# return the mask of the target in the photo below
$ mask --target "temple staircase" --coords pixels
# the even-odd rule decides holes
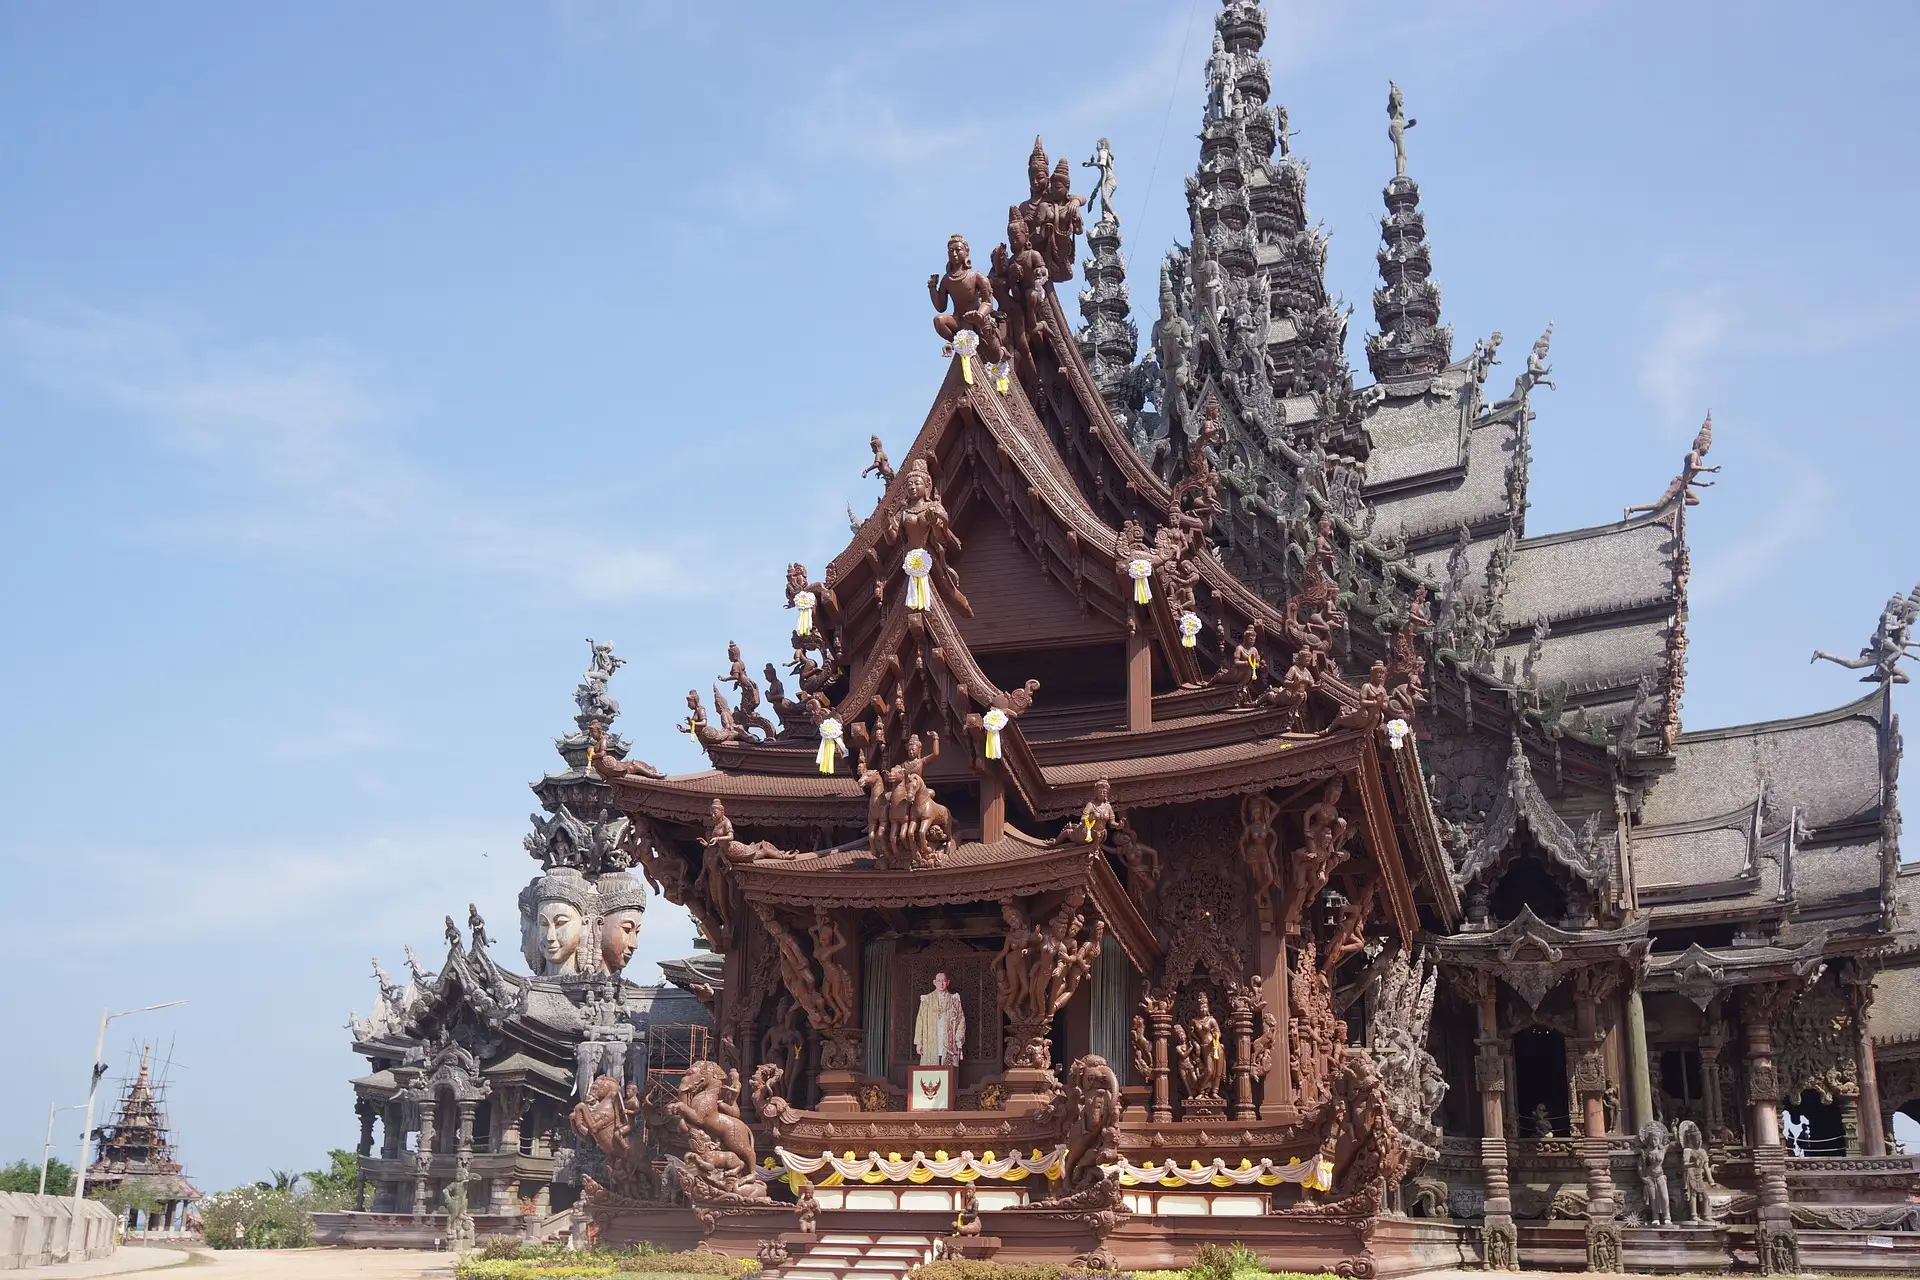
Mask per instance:
[[[826,1232],[806,1248],[805,1253],[779,1270],[780,1280],[902,1280],[910,1269],[935,1258],[937,1236],[929,1234],[892,1233],[872,1235],[850,1232]]]

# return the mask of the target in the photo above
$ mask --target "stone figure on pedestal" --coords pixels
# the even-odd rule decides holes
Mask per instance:
[[[960,996],[950,990],[946,973],[936,973],[933,979],[933,990],[921,996],[915,1024],[913,1042],[920,1066],[958,1066],[964,1054],[966,1022]]]

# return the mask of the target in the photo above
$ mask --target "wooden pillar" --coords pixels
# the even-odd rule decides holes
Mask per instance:
[[[1886,1156],[1886,1129],[1883,1118],[1871,1030],[1870,1012],[1873,995],[1872,973],[1856,968],[1854,972],[1854,1026],[1856,1034],[1856,1059],[1859,1087],[1858,1108],[1863,1154],[1869,1157]]]
[[[1781,1143],[1778,1109],[1782,1087],[1773,1058],[1772,1022],[1797,996],[1797,983],[1758,984],[1742,990],[1742,1012],[1746,1030],[1747,1084],[1751,1109],[1748,1132],[1758,1193],[1757,1226],[1757,1251],[1760,1270],[1766,1274],[1785,1274],[1799,1271],[1797,1236],[1791,1219],[1785,1173],[1786,1152]]]
[[[1231,1073],[1231,1116],[1238,1121],[1258,1118],[1253,1089],[1252,1047],[1255,1018],[1251,992],[1243,988],[1235,988],[1227,994],[1228,1024],[1234,1046]]]
[[[1152,722],[1152,702],[1151,642],[1145,631],[1137,626],[1128,636],[1126,646],[1128,731],[1138,732],[1150,729]]]
[[[1636,1132],[1654,1117],[1644,1007],[1640,990],[1636,986],[1627,993],[1627,1032],[1626,1061],[1628,1076],[1629,1132]]]
[[[1477,1003],[1479,1026],[1476,1080],[1481,1096],[1483,1115],[1483,1137],[1481,1141],[1481,1165],[1486,1192],[1483,1229],[1483,1263],[1487,1270],[1518,1270],[1517,1233],[1513,1219],[1508,1174],[1508,1154],[1503,1113],[1506,1084],[1506,1063],[1498,1027],[1497,990],[1491,974],[1477,973]]]
[[[980,804],[982,835],[982,842],[990,844],[1001,840],[1004,836],[1006,804],[1004,782],[990,763],[988,772],[980,777]]]
[[[1606,1075],[1603,1040],[1598,1012],[1612,993],[1613,975],[1605,970],[1587,969],[1577,975],[1576,1023],[1578,1056],[1574,1073],[1575,1090],[1583,1116],[1583,1136],[1578,1140],[1585,1170],[1588,1199],[1587,1249],[1589,1271],[1617,1272],[1621,1262],[1621,1239],[1616,1220],[1605,1109]]]
[[[1291,1017],[1287,955],[1284,937],[1277,932],[1265,932],[1259,938],[1260,969],[1263,975],[1262,992],[1267,1008],[1275,1014],[1279,1025],[1270,1069],[1261,1083],[1261,1112],[1266,1119],[1273,1119],[1280,1108],[1293,1108],[1289,1032]]]
[[[412,1212],[414,1218],[419,1219],[427,1213],[429,1168],[435,1137],[435,1112],[438,1099],[429,1097],[419,1103],[419,1127],[417,1144]]]
[[[1153,1066],[1150,1117],[1153,1123],[1172,1123],[1174,1118],[1171,1101],[1170,1050],[1173,1022],[1171,996],[1157,997],[1151,994],[1142,1002],[1147,1016],[1153,1048]]]

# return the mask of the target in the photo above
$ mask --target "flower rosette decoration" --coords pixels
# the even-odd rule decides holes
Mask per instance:
[[[1010,722],[1011,717],[1001,708],[991,708],[982,718],[982,725],[985,731],[984,755],[987,759],[996,760],[1001,758],[1001,734]]]
[[[1194,612],[1183,612],[1179,618],[1178,627],[1182,647],[1195,648],[1197,636],[1203,628],[1202,620]]]
[[[1134,583],[1134,602],[1143,605],[1150,603],[1152,599],[1151,579],[1154,567],[1151,559],[1140,557],[1128,561],[1127,573]]]
[[[794,594],[792,604],[798,611],[798,618],[795,631],[801,635],[811,635],[813,628],[813,616],[817,603],[816,595],[810,591],[802,590]]]
[[[929,578],[933,564],[933,558],[930,552],[923,548],[915,548],[908,551],[903,562],[903,567],[908,579],[905,605],[911,610],[922,611],[930,608],[931,598]]]
[[[996,363],[989,363],[986,367],[995,389],[1001,395],[1006,395],[1009,389],[1011,370],[1011,360],[1004,359]]]
[[[1387,722],[1384,727],[1388,736],[1390,749],[1396,751],[1401,750],[1405,739],[1411,735],[1412,731],[1411,727],[1405,719],[1396,718]]]
[[[835,770],[837,752],[844,733],[842,725],[836,718],[828,717],[819,724],[818,728],[820,743],[816,753],[816,760],[819,771],[823,774],[832,774]]]
[[[956,333],[952,341],[946,345],[946,354],[959,356],[965,384],[971,386],[974,382],[972,366],[972,358],[979,348],[979,336],[972,331],[963,329]]]

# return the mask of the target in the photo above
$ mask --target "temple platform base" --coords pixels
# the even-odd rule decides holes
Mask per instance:
[[[848,1251],[915,1252],[950,1246],[961,1255],[1011,1263],[1066,1262],[1102,1247],[1094,1232],[1071,1215],[1035,1210],[983,1211],[981,1236],[953,1236],[951,1215],[930,1211],[822,1209],[815,1234],[797,1233],[790,1205],[723,1212],[709,1236],[688,1208],[595,1207],[591,1212],[596,1242],[609,1245],[649,1242],[667,1249],[709,1248],[737,1258],[757,1258],[763,1241],[787,1243],[790,1259],[780,1274],[801,1279],[843,1269]],[[1273,1215],[1175,1213],[1135,1214],[1103,1242],[1121,1270],[1179,1269],[1188,1265],[1201,1244],[1232,1239],[1255,1251],[1271,1271],[1332,1272],[1383,1280],[1478,1264],[1467,1227],[1447,1221],[1382,1217],[1370,1225]]]
[[[311,1214],[314,1242],[319,1245],[336,1247],[433,1249],[445,1247],[449,1230],[444,1212],[417,1218],[410,1214],[342,1211]],[[558,1237],[565,1237],[567,1213],[546,1219],[516,1214],[473,1214],[476,1240],[500,1236],[520,1237],[530,1241],[555,1238],[547,1229],[558,1222]]]

